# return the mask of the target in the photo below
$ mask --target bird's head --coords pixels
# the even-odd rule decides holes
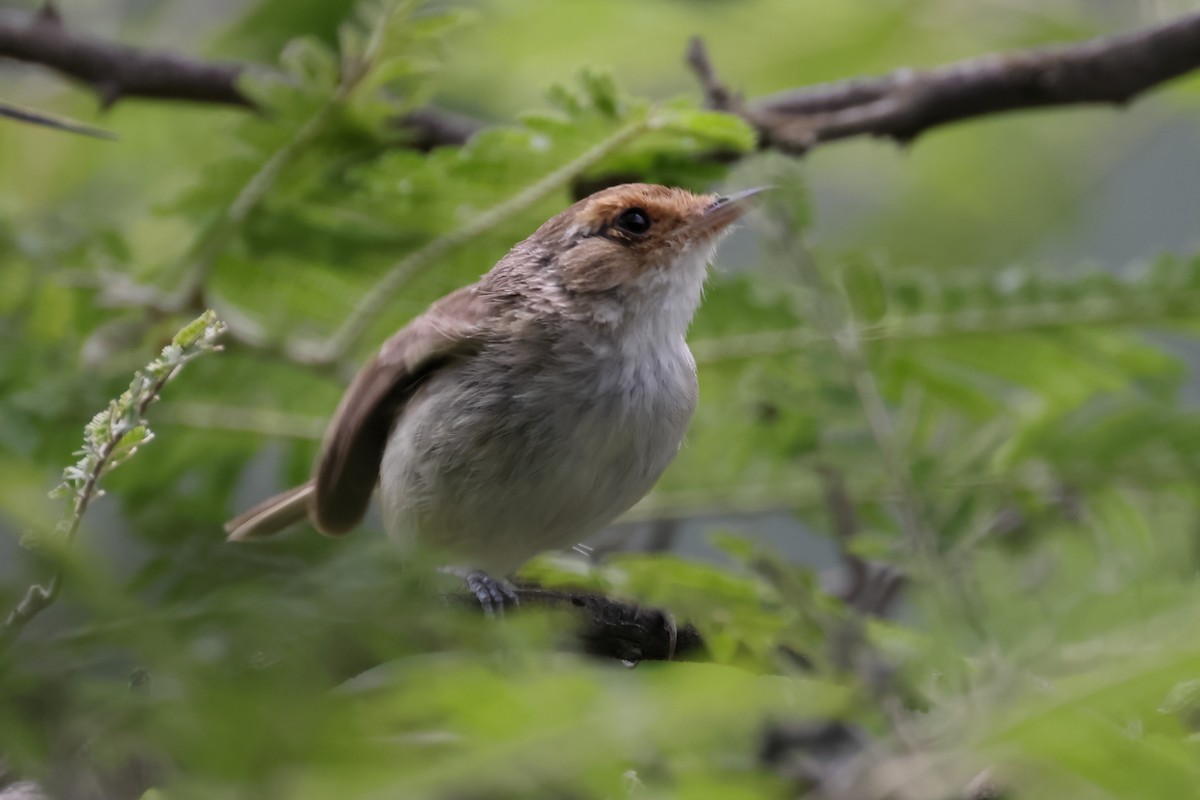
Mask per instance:
[[[706,273],[720,239],[748,209],[750,199],[761,190],[755,189],[725,197],[651,184],[626,184],[604,189],[579,201],[552,218],[516,247],[483,279],[484,289],[494,296],[503,296],[534,314],[589,322],[629,341],[655,343],[682,337],[700,301]]]
[[[672,286],[700,281],[720,239],[746,211],[749,198],[761,190],[752,190],[727,197],[711,194],[696,194],[683,189],[649,184],[626,184],[608,188],[584,198],[544,224],[531,238],[537,242],[539,251],[554,258],[564,287],[575,293],[598,293],[620,288],[653,291],[655,286],[670,291]]]

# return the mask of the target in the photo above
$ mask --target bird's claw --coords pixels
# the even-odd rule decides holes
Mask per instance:
[[[478,600],[485,614],[490,617],[498,614],[502,616],[506,606],[520,606],[519,598],[514,588],[505,581],[496,579],[481,570],[472,570],[465,573],[463,577],[469,589]]]

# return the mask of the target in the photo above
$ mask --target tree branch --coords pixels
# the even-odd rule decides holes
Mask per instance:
[[[1103,103],[1123,105],[1145,91],[1200,67],[1200,12],[1194,12],[1142,30],[1061,47],[1032,49],[969,59],[922,71],[900,70],[884,76],[852,79],[796,89],[747,102],[720,82],[702,40],[692,40],[686,59],[701,83],[710,107],[742,116],[759,131],[762,146],[799,156],[826,142],[870,134],[907,143],[931,128],[966,119],[1021,109]],[[69,32],[56,13],[27,14],[0,11],[0,56],[45,66],[92,87],[105,108],[124,98],[168,99],[251,107],[252,103],[237,87],[238,76],[251,66],[235,63],[212,63],[168,53],[144,51]],[[434,108],[422,108],[405,115],[397,122],[410,133],[412,147],[422,150],[463,143],[483,125],[475,119]]]
[[[859,78],[801,88],[748,102],[731,93],[717,77],[702,40],[692,40],[686,59],[703,87],[710,107],[742,116],[759,131],[762,146],[800,155],[823,143],[863,135],[889,138],[905,144],[930,129],[957,121],[1021,109],[1103,103],[1123,105],[1145,91],[1200,67],[1200,11],[1131,33],[1094,39],[1075,45],[1024,50],[964,60],[924,71],[900,70],[881,77]]]
[[[70,32],[56,12],[33,15],[0,10],[0,57],[44,66],[84,84],[97,94],[104,110],[125,98],[163,99],[253,108],[255,104],[238,88],[238,78],[248,70],[269,68],[230,62],[212,63],[171,53],[147,51]],[[408,113],[396,122],[411,138],[411,146],[422,151],[445,145],[460,145],[482,127],[482,123],[467,116],[427,107]]]
[[[702,635],[689,623],[678,627],[670,613],[623,602],[603,595],[577,591],[544,589],[534,585],[519,585],[515,588],[523,608],[541,608],[571,612],[578,620],[577,636],[579,649],[590,655],[619,659],[633,663],[645,660],[704,660],[709,656]],[[464,602],[478,604],[473,596],[464,597]]]
[[[0,56],[43,65],[88,85],[99,96],[102,107],[107,108],[122,98],[133,97],[168,99],[249,107],[253,104],[237,89],[236,80],[244,69],[244,65],[229,63],[208,63],[169,53],[149,52],[76,34],[68,30],[56,12],[31,15],[6,12],[0,15]]]

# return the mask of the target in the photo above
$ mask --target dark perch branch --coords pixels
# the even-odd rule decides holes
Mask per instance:
[[[102,108],[106,109],[122,99],[135,98],[174,100],[253,108],[255,104],[237,87],[238,78],[248,69],[267,69],[238,63],[212,63],[170,53],[146,51],[70,32],[56,11],[44,11],[35,15],[0,11],[0,57],[42,65],[85,84],[98,95]],[[466,116],[431,108],[412,111],[399,120],[399,126],[411,136],[413,147],[422,150],[444,145],[461,145],[482,126],[480,122]]]
[[[516,587],[522,608],[537,608],[568,612],[578,619],[578,641],[581,650],[587,654],[636,662],[647,660],[703,660],[708,656],[701,634],[691,624],[677,625],[669,613],[624,602],[602,595],[577,591],[544,589],[530,584]],[[472,595],[469,602],[478,604]]]
[[[707,661],[710,656],[701,633],[692,624],[678,624],[669,611],[647,607],[590,591],[569,588],[549,589],[530,582],[514,586],[519,603],[505,607],[503,617],[541,611],[556,615],[551,621],[557,636],[556,649],[607,659],[617,659],[633,665],[643,661]],[[390,659],[375,647],[365,647],[359,639],[352,635],[333,640],[323,639],[322,652],[327,655],[326,667],[335,684],[350,680]],[[428,599],[444,610],[471,615],[483,615],[478,596],[464,588]],[[287,661],[290,648],[307,651],[315,646],[316,639],[306,639],[303,635],[293,638],[264,657],[245,664],[245,669],[255,671],[274,669],[276,664]],[[484,624],[502,624],[504,619],[488,618]],[[413,607],[407,606],[396,611],[408,614]]]
[[[969,59],[926,70],[899,70],[883,77],[860,78],[801,88],[749,102],[731,94],[717,77],[702,41],[693,39],[687,59],[699,79],[710,107],[741,115],[759,131],[762,145],[799,155],[823,143],[861,135],[887,137],[904,144],[930,129],[957,121],[1020,109],[1102,103],[1124,105],[1145,91],[1200,67],[1200,11],[1131,33],[1094,39],[1075,45],[1033,49]]]

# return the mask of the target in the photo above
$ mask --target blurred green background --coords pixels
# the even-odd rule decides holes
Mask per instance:
[[[128,99],[100,114],[94,94],[42,69],[0,60],[0,99],[101,126],[119,137],[106,142],[0,120],[0,599],[8,609],[31,583],[63,569],[64,594],[0,659],[0,784],[28,775],[72,797],[97,784],[103,796],[221,797],[798,797],[823,780],[804,764],[836,764],[846,779],[821,797],[959,797],[984,768],[1014,797],[1184,797],[1196,786],[1197,495],[1196,311],[1200,306],[1200,81],[1180,79],[1125,109],[1038,110],[938,128],[905,147],[863,138],[819,148],[802,161],[753,150],[753,133],[735,118],[701,112],[702,94],[682,58],[690,36],[703,35],[722,80],[751,99],[803,85],[1134,29],[1195,9],[1193,3],[988,0],[603,0],[366,4],[329,0],[60,2],[68,29],[114,42],[261,65],[242,85],[267,111]],[[704,632],[711,662],[620,667],[564,653],[565,620],[524,613],[498,625],[429,601],[422,570],[401,564],[375,531],[332,542],[303,530],[254,548],[225,545],[221,522],[309,472],[323,425],[352,370],[385,336],[440,295],[472,280],[571,198],[571,180],[615,173],[722,191],[769,183],[780,189],[723,249],[692,333],[703,396],[686,448],[652,495],[595,542],[596,557],[547,556],[525,574],[667,608]],[[65,508],[46,496],[79,445],[83,425],[204,306],[235,326],[226,351],[190,363],[148,414],[158,438],[111,476],[69,553],[54,532]],[[304,364],[287,355],[335,332],[389,271],[508,202],[499,223],[417,267],[334,363]],[[406,147],[396,117],[430,102],[486,123],[470,144],[420,153]],[[776,759],[763,743],[799,720],[840,720],[871,744],[841,761],[798,744]],[[663,123],[521,204],[510,200],[647,117]],[[908,576],[897,601],[869,610],[845,591],[864,560],[875,574]],[[742,154],[732,166],[703,159],[714,147]],[[149,671],[149,688],[126,690],[133,668]],[[366,77],[348,83],[345,63],[366,64]],[[171,294],[198,277],[200,297]]]

